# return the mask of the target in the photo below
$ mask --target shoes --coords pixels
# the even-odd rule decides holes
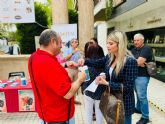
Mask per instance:
[[[140,117],[142,118],[135,124],[145,124],[149,123],[149,119],[144,118]]]
[[[77,101],[74,101],[75,104],[80,105],[81,105],[81,102]]]
[[[94,112],[93,115],[93,121],[96,121],[96,116]]]
[[[143,113],[135,108],[134,113],[141,114]]]

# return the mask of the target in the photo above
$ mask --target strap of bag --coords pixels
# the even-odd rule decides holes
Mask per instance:
[[[152,61],[155,62],[155,58],[153,53],[153,49],[152,51]]]
[[[69,102],[68,115],[68,124],[69,124],[70,114],[71,104],[71,100],[70,98]]]
[[[38,99],[39,101],[40,99],[40,97],[38,89],[36,85],[36,81],[35,81],[33,72],[32,67],[33,53],[32,56],[30,58],[30,67],[32,75],[32,78],[34,82],[34,84],[36,91]],[[71,103],[71,98],[69,101],[68,114],[68,124],[69,124],[70,115]],[[45,124],[46,124],[43,113],[41,106],[41,105],[40,101],[39,104],[41,111],[44,123]]]
[[[35,81],[33,72],[32,67],[33,53],[32,56],[30,58],[30,66],[33,82],[34,80],[34,84],[36,91],[38,99],[39,101],[40,99],[40,97],[38,89],[36,85],[36,81]],[[45,124],[46,124],[43,113],[40,101],[39,104],[41,111],[44,123]]]

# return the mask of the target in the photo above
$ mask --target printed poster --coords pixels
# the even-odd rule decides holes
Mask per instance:
[[[33,92],[32,90],[18,90],[19,104],[19,111],[35,111],[35,104]]]
[[[62,38],[62,42],[65,42],[66,43],[72,39],[75,38],[77,39],[77,24],[55,24],[53,25],[52,26],[52,30],[56,31],[61,37]]]
[[[0,6],[1,4],[0,11],[0,23],[31,23],[35,22],[35,18],[34,5],[34,0],[0,0]]]
[[[6,101],[4,92],[0,92],[0,112],[7,112]]]

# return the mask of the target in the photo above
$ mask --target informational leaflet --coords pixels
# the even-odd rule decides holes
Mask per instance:
[[[96,80],[95,80],[84,90],[86,91],[87,90],[88,91],[95,92],[98,86],[98,84],[96,84]],[[99,74],[101,75],[99,76],[104,76],[105,79],[105,73],[103,72]]]
[[[56,31],[61,37],[62,38],[62,42],[65,42],[66,43],[74,38],[77,38],[77,24],[56,24],[52,25],[52,30]]]
[[[34,0],[0,0],[0,6],[1,4],[0,11],[0,23],[30,23],[35,22],[35,18],[34,5]]]
[[[6,104],[6,100],[5,97],[4,92],[0,92],[0,112],[7,112]]]
[[[35,104],[33,92],[32,90],[20,90],[18,91],[19,101],[19,111],[35,111]]]
[[[96,84],[95,79],[85,90],[93,92],[95,92],[98,86],[98,84]]]

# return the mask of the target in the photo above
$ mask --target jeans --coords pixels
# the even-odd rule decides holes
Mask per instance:
[[[75,124],[75,120],[74,115],[73,117],[69,119],[69,124]],[[39,119],[39,124],[44,124],[44,121],[41,119]],[[46,122],[46,124],[47,124],[47,123]]]
[[[150,77],[137,77],[135,80],[135,90],[137,98],[137,102],[136,107],[137,110],[141,111],[142,115],[142,117],[148,119],[149,117],[149,109],[147,95],[147,89]]]
[[[130,116],[125,116],[125,119],[124,124],[132,124],[132,115],[128,115]]]
[[[103,116],[100,109],[99,108],[100,100],[96,100],[91,98],[92,97],[86,96],[84,93],[84,97],[85,111],[85,124],[92,124],[93,122],[93,107],[95,104],[95,108],[96,120],[96,124],[102,124],[103,122]]]

